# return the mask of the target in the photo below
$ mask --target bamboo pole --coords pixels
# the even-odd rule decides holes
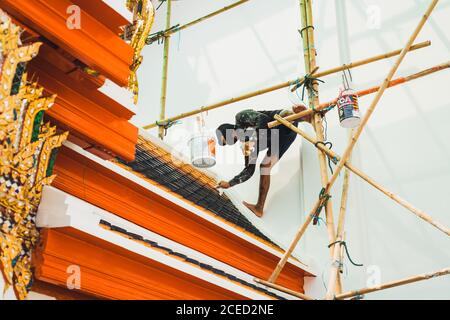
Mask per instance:
[[[450,61],[449,61],[433,67],[432,67],[405,77],[400,77],[389,82],[388,88],[391,88],[425,76],[430,75],[443,70],[450,68]],[[315,110],[309,109],[296,114],[291,115],[284,118],[285,120],[290,121],[294,121],[296,120],[312,114],[316,111],[321,111],[337,104],[337,98],[330,101],[320,104]],[[370,88],[359,91],[355,93],[360,97],[362,97],[377,92],[380,88],[380,86],[375,86]],[[273,121],[268,124],[269,129],[275,127],[281,124],[281,123],[277,121]]]
[[[307,216],[304,222],[296,234],[293,240],[283,256],[280,260],[269,279],[269,282],[275,282],[278,277],[295,248],[300,239],[302,238],[306,230],[310,223],[313,219],[316,211],[319,207],[321,203],[317,202],[311,211]]]
[[[227,105],[234,103],[251,98],[257,96],[283,88],[288,87],[298,80],[293,81],[295,82],[290,81],[286,82],[259,90],[242,95],[237,97],[228,99],[217,103],[206,106],[204,106],[189,112],[183,113],[177,116],[169,118],[159,121],[161,123],[165,123],[172,122],[195,115],[200,113],[205,112]],[[150,129],[159,125],[157,123],[153,123],[143,127],[145,129]],[[300,84],[304,83],[304,79],[300,79],[299,82]]]
[[[378,286],[371,287],[367,287],[362,289],[349,292],[338,295],[334,298],[339,300],[361,295],[373,292],[387,289],[416,282],[426,280],[450,274],[450,268],[446,268],[444,269],[430,273],[426,273],[407,278],[396,281],[389,282]]]
[[[316,60],[317,52],[315,48],[313,15],[312,12],[312,4],[311,0],[300,0],[300,5],[302,25],[302,33],[305,65],[306,73],[311,73],[311,70],[316,67]],[[335,240],[335,236],[333,212],[332,202],[330,199],[325,206],[326,222],[328,237],[330,242]],[[318,149],[318,157],[320,169],[322,187],[326,186],[328,182],[328,171],[326,155]],[[317,140],[322,141],[324,140],[324,130],[322,124],[323,118],[321,114],[316,113],[313,118],[313,124],[316,134]],[[317,81],[313,85],[313,90],[308,89],[309,93],[311,109],[319,107],[319,87]],[[276,275],[272,275],[271,279],[274,283],[276,279]],[[333,248],[330,248],[330,256],[333,257]]]
[[[300,9],[302,26],[301,33],[303,41],[303,49],[306,73],[310,74],[317,66],[316,58],[317,52],[315,48],[313,15],[312,12],[312,5],[311,0],[300,0]],[[331,200],[326,203],[325,210],[326,224],[329,242],[334,241],[336,237],[334,228],[333,207]],[[325,154],[318,149],[318,155],[322,188],[326,186],[328,182],[328,173],[327,160]],[[323,118],[321,114],[316,113],[313,118],[313,126],[316,133],[317,140],[322,141],[325,139],[324,130],[322,124]],[[313,85],[313,89],[308,88],[310,107],[313,109],[319,107],[319,86],[317,80]],[[270,282],[275,282],[279,274],[273,273],[269,279]],[[333,257],[333,248],[330,248],[330,256]],[[340,279],[338,279],[338,288],[340,284]]]
[[[185,24],[179,27],[175,28],[166,27],[167,32],[163,32],[165,36],[170,35],[183,30],[199,23],[227,11],[247,2],[251,0],[242,0],[235,3],[234,3],[221,9],[204,16],[195,20]]]
[[[160,120],[159,123],[152,123],[143,127],[145,129],[151,129],[156,127],[160,124],[169,123],[195,115],[204,112],[235,103],[244,100],[267,93],[291,86],[292,85],[299,82],[303,83],[304,79],[296,79],[278,84],[232,98],[227,99],[210,105],[203,106],[194,110],[172,117]],[[361,60],[320,72],[314,74],[314,77],[318,78],[326,76],[345,70],[350,69],[385,59],[387,59],[400,54],[402,50],[393,51]],[[410,51],[421,49],[431,45],[431,41],[426,41],[417,44],[411,47]]]
[[[336,294],[342,293],[341,286],[337,285],[338,283],[341,285],[340,280],[340,270],[342,265],[343,259],[343,248],[342,241],[344,241],[344,231],[346,212],[347,207],[349,186],[350,175],[350,171],[347,167],[345,171],[342,190],[340,210],[338,220],[338,224],[336,234],[335,244],[330,248],[333,248],[333,261],[332,265],[330,269],[330,274],[327,288],[326,299],[328,300],[332,300]],[[350,130],[350,139],[353,133],[353,130]]]
[[[165,119],[166,107],[167,88],[168,76],[168,69],[169,57],[170,39],[170,35],[166,35],[164,41],[163,65],[162,78],[161,98],[160,101],[160,120]],[[171,0],[167,0],[166,28],[170,28],[171,14]],[[164,134],[165,128],[160,126],[159,129],[159,137],[161,140],[164,138]]]
[[[350,163],[350,161],[345,161],[345,167],[346,167],[355,174],[397,203],[417,216],[435,227],[449,236],[450,236],[450,229],[441,223],[436,221],[422,210],[416,208],[411,204],[386,188],[382,186],[373,179],[367,175]],[[276,117],[281,123],[300,135],[305,139],[327,154],[330,158],[335,159],[338,161],[342,159],[338,154],[326,147],[321,144],[318,144],[316,139],[309,135],[286,120],[277,115]]]
[[[314,300],[314,299],[306,295],[299,292],[294,291],[279,285],[266,281],[256,278],[255,277],[254,281],[261,284],[266,286],[280,291],[299,298],[303,300]]]

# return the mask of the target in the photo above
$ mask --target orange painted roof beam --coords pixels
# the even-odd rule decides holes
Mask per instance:
[[[76,58],[72,56],[61,48],[54,49],[49,43],[48,45],[45,40],[39,51],[38,56],[41,61],[37,62],[34,59],[29,62],[29,65],[32,65],[40,63],[47,63],[51,65],[56,67],[57,69],[70,76],[76,81],[83,84],[86,87],[91,88],[97,90],[105,84],[106,78],[101,75],[91,75],[83,71]],[[38,39],[35,41],[42,41],[42,39]],[[122,105],[121,108],[126,109]]]
[[[126,300],[138,299],[179,300],[247,300],[243,296],[173,268],[72,228],[59,228],[55,229],[44,229],[41,234],[41,242],[34,255],[35,276],[38,280],[66,287],[69,274],[67,273],[68,267],[74,265],[80,267],[80,292],[102,298]]]
[[[33,63],[29,65],[28,72],[36,77],[39,83],[51,94],[57,94],[54,106],[48,110],[46,114],[74,133],[78,133],[94,142],[98,145],[114,154],[126,159],[133,160],[135,155],[135,146],[138,136],[138,128],[128,122],[133,113],[116,102],[95,90],[89,89],[85,87],[55,67],[44,61],[38,56]]]
[[[68,0],[1,0],[1,7],[24,24],[36,32],[42,35],[80,60],[92,68],[96,70],[121,86],[127,86],[133,55],[132,48],[126,43],[114,32],[100,21],[87,13],[81,9],[80,12],[80,29],[69,29],[67,26],[67,21],[70,15],[66,10],[75,3]]]

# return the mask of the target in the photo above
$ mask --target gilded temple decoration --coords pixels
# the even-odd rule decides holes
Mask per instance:
[[[31,287],[33,278],[31,263],[32,250],[38,241],[39,234],[35,222],[36,213],[40,202],[43,186],[50,184],[55,177],[52,172],[57,150],[67,137],[68,133],[56,135],[56,128],[47,123],[43,124],[44,111],[50,108],[55,98],[54,96],[47,97],[43,96],[43,88],[27,80],[25,69],[26,63],[36,56],[41,44],[37,43],[23,46],[20,40],[22,29],[14,24],[4,12],[0,11],[0,265],[7,285],[5,289],[12,285],[18,298],[25,299]]]
[[[130,68],[131,71],[129,79],[129,89],[134,93],[134,103],[136,104],[138,100],[139,89],[137,75],[137,71],[141,64],[143,59],[141,52],[146,44],[146,40],[151,30],[153,24],[155,12],[154,8],[150,0],[127,0],[126,4],[129,11],[133,12],[133,24],[125,29],[124,35],[124,39],[130,43],[134,51],[133,62]]]

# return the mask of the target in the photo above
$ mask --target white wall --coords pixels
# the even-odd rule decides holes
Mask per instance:
[[[304,72],[301,43],[297,30],[299,26],[298,0],[261,1],[253,0],[238,8],[172,36],[167,106],[167,115],[171,116],[214,102],[294,78]],[[450,112],[448,86],[450,75],[448,70],[387,91],[358,143],[353,162],[379,182],[427,212],[445,225],[450,225],[450,216],[447,212],[450,191],[445,182],[450,176],[450,145],[447,121]],[[344,289],[356,289],[364,286],[370,278],[366,268],[379,268],[382,282],[448,267],[450,259],[450,249],[447,237],[356,178],[352,176],[347,224],[347,240],[353,259],[364,264],[363,268],[351,267],[347,260],[348,273],[344,278]],[[321,187],[316,153],[313,147],[297,139],[280,164],[273,178],[264,219],[265,226],[280,242],[287,244],[316,199]],[[346,4],[349,28],[350,56],[354,60],[401,48],[430,2],[423,0],[380,1],[370,0],[347,0]],[[448,61],[450,49],[450,1],[441,1],[417,41],[432,40],[432,47],[408,54],[397,75],[405,75]],[[153,122],[158,118],[161,75],[162,45],[153,44],[144,50],[145,59],[139,73],[141,92],[135,123],[141,125]],[[323,70],[340,64],[334,1],[314,1],[318,64]],[[310,228],[298,247],[299,252],[313,257],[323,274],[308,283],[307,292],[318,297],[323,294],[330,264],[325,226]],[[246,108],[273,109],[290,106],[287,89],[274,92],[212,111],[205,118],[210,129],[223,122],[233,122],[235,113]],[[405,298],[450,299],[450,277],[445,277],[372,294],[366,298],[400,299]],[[233,2],[223,1],[190,0],[173,2],[173,24],[185,23]],[[379,84],[387,73],[394,60],[390,59],[353,70],[353,78],[357,89]],[[233,155],[229,149],[218,148],[219,163],[213,170],[227,180],[239,172],[243,165],[238,149]],[[339,127],[336,113],[332,111],[328,117],[328,134],[337,152],[342,153],[346,145],[346,131]],[[171,129],[165,141],[183,149],[195,122],[192,118]],[[257,201],[258,172],[251,180],[235,189],[243,200]],[[326,84],[321,86],[321,101],[336,97],[341,75],[325,77]],[[163,30],[165,21],[165,5],[157,13],[154,31]],[[339,179],[333,193],[335,216],[339,207],[341,183]],[[378,8],[381,20],[379,28],[369,14]],[[361,99],[362,111],[371,103],[371,96]]]
[[[13,287],[11,285],[5,292],[5,282],[4,278],[2,274],[0,274],[0,300],[16,300],[16,299]]]

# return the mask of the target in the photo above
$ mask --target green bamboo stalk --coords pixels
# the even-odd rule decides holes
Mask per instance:
[[[160,120],[163,120],[165,118],[166,110],[167,86],[168,80],[169,52],[170,44],[170,35],[166,35],[164,41],[163,65],[162,78],[161,98],[160,101]],[[170,28],[171,18],[171,8],[172,0],[167,0],[166,28]],[[161,126],[159,129],[159,136],[162,141],[164,137],[165,128]]]

